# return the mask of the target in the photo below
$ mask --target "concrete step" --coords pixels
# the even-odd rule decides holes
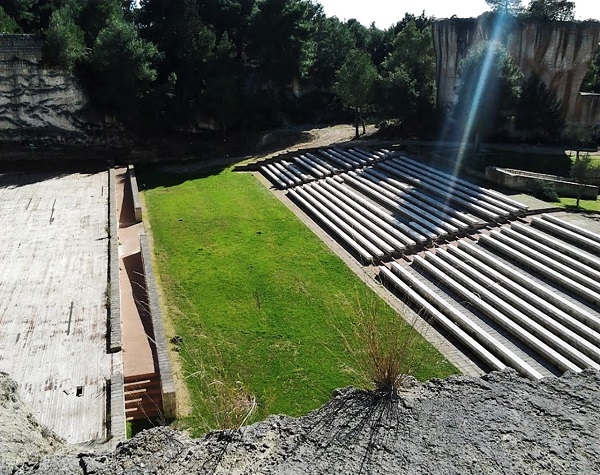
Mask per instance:
[[[523,288],[535,294],[557,308],[598,332],[600,332],[600,317],[599,317],[583,307],[580,303],[576,303],[562,295],[554,289],[547,286],[534,279],[532,274],[527,274],[520,270],[514,269],[498,258],[498,256],[484,249],[480,246],[476,246],[465,242],[458,242],[458,249],[465,252],[476,259],[484,263],[485,267],[495,271],[510,279]],[[517,261],[509,255],[508,258],[515,262]]]
[[[581,368],[557,351],[554,346],[566,346],[562,342],[542,327],[521,314],[504,302],[497,298],[491,297],[485,289],[468,278],[463,276],[447,265],[440,264],[442,261],[434,256],[426,253],[427,259],[420,256],[415,256],[414,263],[439,280],[445,285],[467,300],[486,315],[544,357],[564,371],[568,370],[580,372]],[[547,341],[552,341],[553,345],[548,345]],[[486,299],[481,297],[486,295]]]
[[[531,222],[532,226],[543,230],[568,242],[570,242],[591,252],[596,256],[600,256],[600,244],[595,237],[595,233],[591,233],[587,231],[583,234],[581,229],[574,226],[566,227],[564,221],[560,220],[549,215],[542,215],[543,219],[537,218],[533,218]]]
[[[125,377],[124,392],[126,416],[127,420],[141,420],[156,417],[162,415],[163,410],[162,403],[162,394],[160,376],[155,373],[150,374]]]
[[[591,367],[595,369],[600,369],[600,365],[596,362],[600,361],[600,349],[596,344],[589,341],[560,322],[552,318],[544,311],[540,310],[518,294],[507,288],[480,272],[476,267],[472,267],[445,251],[436,251],[435,256],[443,260],[455,269],[471,279],[524,315],[535,321],[572,347],[580,351],[583,355],[575,352],[571,355],[573,360],[584,367]]]
[[[532,379],[539,379],[544,376],[514,352],[470,318],[464,313],[452,306],[432,289],[418,279],[404,266],[393,261],[391,267],[395,275],[389,276],[390,271],[382,267],[383,274],[394,286],[415,302],[425,308],[438,324],[451,333],[451,335],[463,344],[492,369],[501,369],[506,363],[523,375]],[[432,311],[429,307],[434,307]]]
[[[287,195],[316,220],[336,236],[346,245],[357,254],[362,262],[373,262],[375,258],[372,253],[360,244],[352,237],[330,220],[308,201],[295,190],[289,190]]]
[[[508,241],[499,237],[499,233],[493,232],[488,236],[484,235],[480,237],[479,243],[483,244],[490,248],[503,254],[525,266],[534,272],[572,292],[597,305],[600,305],[600,293],[595,288],[600,285],[586,278],[586,284],[592,285],[592,288],[579,282],[586,276],[581,276],[574,272],[564,266],[560,267],[560,271],[555,269],[558,265],[549,259],[545,259],[537,253],[532,257],[520,251],[525,249],[529,255],[535,251],[527,251],[522,245],[517,250],[514,241]]]

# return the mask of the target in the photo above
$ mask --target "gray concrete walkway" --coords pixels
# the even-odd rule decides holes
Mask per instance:
[[[121,353],[107,354],[107,303],[108,227],[108,176],[106,172],[88,174],[14,174],[0,175],[0,214],[2,221],[0,264],[0,370],[8,373],[18,382],[21,395],[37,420],[71,443],[101,441],[107,437],[107,382],[115,372],[122,372]]]

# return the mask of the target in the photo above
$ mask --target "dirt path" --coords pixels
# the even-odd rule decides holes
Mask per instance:
[[[293,143],[266,154],[258,154],[255,158],[262,159],[288,152],[305,149],[327,147],[338,144],[344,144],[353,141],[355,136],[355,130],[354,126],[346,124],[337,125],[319,128],[297,128],[289,130],[286,129],[270,132],[265,136],[272,136],[273,142],[277,142],[277,137],[281,136],[280,142],[284,141],[285,137],[291,135],[290,132],[303,132],[302,136],[309,139]],[[358,144],[371,140],[376,130],[373,125],[369,125],[366,130],[366,134],[361,136],[356,142]]]
[[[231,156],[227,155],[206,160],[182,161],[162,164],[162,167],[170,172],[188,173],[204,169],[222,166],[227,166],[260,160],[279,155],[284,153],[331,146],[345,144],[353,141],[355,133],[354,127],[346,124],[332,126],[311,128],[307,127],[298,127],[287,129],[279,129],[265,133],[252,150],[247,150],[248,154]],[[370,145],[376,130],[374,126],[368,125],[366,134],[356,141],[356,145],[363,146]]]

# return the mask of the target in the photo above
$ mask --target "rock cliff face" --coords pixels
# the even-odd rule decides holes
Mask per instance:
[[[575,107],[576,111],[572,120],[573,125],[586,126],[591,126],[597,129],[600,128],[600,94],[580,93],[577,98],[576,106]]]
[[[55,69],[45,69],[34,63],[20,60],[0,61],[0,128],[4,131],[11,130],[42,129],[53,129],[69,132],[84,132],[86,122],[81,119],[81,112],[87,102],[85,96],[72,76]]]
[[[44,68],[42,64],[42,40],[31,35],[0,35],[0,141],[21,141],[47,139],[56,142],[87,142],[91,140],[90,132],[100,128],[98,124],[93,123],[85,112],[87,100],[85,95],[74,76],[57,69]]]
[[[379,397],[372,393],[350,389],[337,391],[330,403],[304,417],[296,419],[284,416],[273,416],[263,422],[232,432],[213,432],[201,439],[193,440],[183,433],[167,428],[156,428],[142,433],[121,445],[111,454],[81,453],[77,456],[54,457],[16,467],[9,472],[15,475],[59,473],[63,475],[174,474],[265,474],[397,473],[437,475],[472,474],[586,475],[600,473],[600,373],[592,370],[533,382],[511,370],[478,378],[460,376],[417,384],[395,401]]]
[[[584,77],[588,71],[594,54],[598,48],[600,39],[600,22],[543,22],[532,20],[519,20],[514,22],[508,33],[507,46],[510,54],[527,79],[534,72],[557,96],[562,103],[565,118],[568,124],[590,125],[591,121],[600,119],[589,98],[580,98],[579,92]],[[489,40],[492,34],[493,24],[489,16],[482,16],[476,19],[451,19],[438,21],[433,24],[433,33],[437,62],[438,105],[443,107],[455,102],[460,64],[470,51],[472,47],[481,41]]]

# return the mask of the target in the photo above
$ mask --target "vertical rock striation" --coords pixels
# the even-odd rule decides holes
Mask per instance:
[[[508,33],[507,47],[514,61],[520,68],[526,78],[535,72],[551,90],[555,92],[563,107],[563,111],[567,124],[592,125],[600,119],[594,98],[580,96],[580,88],[600,41],[600,22],[545,22],[528,19],[514,20]],[[456,102],[457,86],[461,63],[475,45],[481,41],[490,40],[493,28],[493,17],[483,15],[476,19],[451,19],[438,21],[433,24],[434,45],[437,58],[437,68],[438,104],[442,108]]]

